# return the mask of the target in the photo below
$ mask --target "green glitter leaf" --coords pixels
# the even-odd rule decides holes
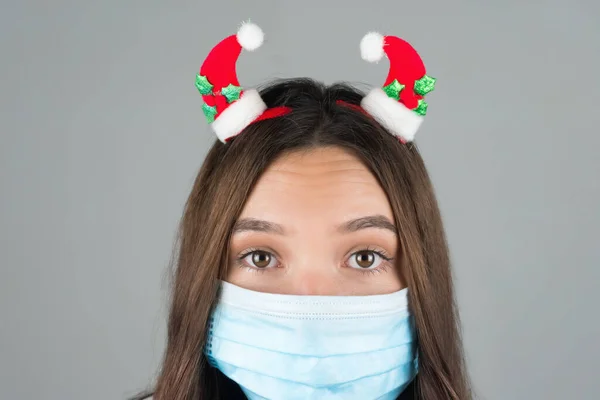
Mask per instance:
[[[424,77],[420,79],[415,82],[414,89],[415,93],[416,93],[423,96],[430,92],[434,90],[436,81],[436,78],[431,77],[427,75],[424,76]]]
[[[401,91],[405,88],[405,85],[399,83],[397,79],[395,79],[388,85],[383,87],[384,92],[388,95],[388,97],[392,98],[396,100],[399,100],[399,95]]]
[[[226,98],[228,103],[232,103],[232,102],[237,100],[240,98],[240,94],[242,90],[242,88],[241,87],[230,84],[229,85],[221,90],[222,96],[223,94]]]
[[[422,116],[425,116],[427,111],[428,105],[424,100],[420,99],[418,102],[418,107],[413,110],[418,114]]]
[[[208,95],[212,94],[213,85],[210,83],[206,77],[199,74],[196,75],[195,85],[199,91],[202,95]]]
[[[209,124],[213,122],[217,113],[217,111],[216,107],[207,105],[205,102],[202,107],[202,109]]]

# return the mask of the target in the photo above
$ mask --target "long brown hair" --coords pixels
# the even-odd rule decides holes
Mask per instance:
[[[414,144],[402,144],[371,118],[353,107],[339,104],[339,100],[359,106],[363,94],[348,85],[338,84],[328,87],[308,79],[295,79],[275,82],[260,92],[268,107],[289,106],[294,110],[286,116],[254,123],[228,144],[215,141],[200,170],[186,205],[181,224],[173,276],[167,347],[154,395],[154,400],[213,400],[219,398],[219,385],[214,371],[208,364],[203,352],[209,318],[217,299],[218,280],[224,278],[231,230],[253,187],[265,169],[277,158],[287,152],[324,146],[338,146],[356,155],[376,177],[388,196],[399,232],[399,238],[402,254],[401,270],[410,288],[410,305],[415,318],[418,344],[419,370],[415,383],[414,399],[441,400],[451,399],[468,400],[471,396],[463,355],[447,245],[440,215],[432,186],[422,159]]]

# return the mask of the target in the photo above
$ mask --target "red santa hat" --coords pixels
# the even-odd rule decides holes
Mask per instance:
[[[391,133],[398,137],[404,142],[412,141],[422,122],[427,110],[427,104],[424,99],[425,95],[434,89],[436,79],[427,75],[424,64],[416,50],[406,41],[394,36],[384,36],[378,33],[372,32],[364,36],[360,45],[362,58],[369,62],[378,62],[386,54],[390,64],[389,72],[383,87],[372,89],[363,99],[361,103],[362,108],[366,111]]]
[[[253,89],[244,90],[238,80],[236,70],[236,62],[242,50],[254,51],[262,45],[264,38],[263,32],[257,25],[250,23],[243,23],[236,35],[229,36],[216,45],[207,56],[197,75],[195,84],[202,96],[204,103],[202,107],[208,122],[220,140],[225,143],[238,134],[250,124],[257,121],[282,115],[290,111],[288,108],[282,107],[267,110],[267,107],[257,90]]]

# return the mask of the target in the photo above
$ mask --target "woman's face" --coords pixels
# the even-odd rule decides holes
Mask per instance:
[[[263,174],[249,198],[232,234],[227,281],[241,287],[261,292],[304,295],[365,295],[390,293],[404,288],[405,284],[398,271],[399,247],[392,211],[384,191],[370,172],[356,157],[336,146],[287,154],[277,161]]]

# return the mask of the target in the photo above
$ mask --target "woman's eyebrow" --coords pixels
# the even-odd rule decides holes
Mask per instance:
[[[382,215],[371,215],[350,220],[338,226],[337,231],[343,233],[350,233],[369,228],[384,229],[396,234],[397,230],[394,224],[386,217]],[[271,233],[281,235],[285,235],[285,229],[280,225],[276,223],[264,220],[253,218],[241,218],[235,224],[233,230],[233,234],[243,232],[254,231],[252,232]]]
[[[285,229],[280,225],[269,221],[252,218],[242,218],[237,221],[234,226],[233,230],[233,234],[243,232],[250,231],[268,233],[272,233],[281,235],[285,235]]]
[[[395,234],[397,233],[397,229],[393,222],[386,217],[382,215],[372,215],[354,219],[346,222],[342,224],[338,227],[338,231],[344,233],[348,233],[355,232],[359,230],[370,228],[374,228],[388,230]]]

